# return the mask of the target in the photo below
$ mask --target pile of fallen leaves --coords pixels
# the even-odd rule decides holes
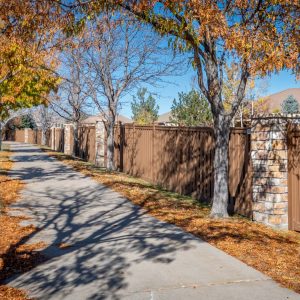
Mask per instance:
[[[8,151],[0,151],[0,188],[1,186],[0,193],[0,203],[2,207],[2,209],[5,213],[7,206],[14,202],[15,202],[18,197],[18,194],[21,189],[23,185],[23,184],[20,180],[11,178],[7,176],[7,172],[11,169],[12,166],[12,162],[13,161],[9,160],[10,152]]]
[[[223,220],[210,219],[209,216],[210,207],[201,205],[191,198],[168,192],[153,186],[146,182],[140,179],[134,178],[122,173],[108,173],[87,163],[56,152],[47,152],[51,155],[63,162],[71,166],[76,170],[89,176],[118,192],[136,204],[141,206],[158,219],[172,223],[201,238],[220,249],[269,276],[286,287],[290,288],[299,293],[300,293],[300,234],[296,232],[275,230],[264,225],[253,222],[245,218],[238,217],[238,216]]]
[[[13,288],[6,285],[0,285],[0,298],[3,300],[29,300],[29,299],[24,291]]]
[[[9,205],[18,200],[19,191],[23,188],[22,180],[10,178],[7,173],[11,168],[13,163],[9,159],[10,155],[10,151],[0,151],[0,201],[1,205],[0,224],[1,239],[0,240],[0,282],[14,274],[21,273],[30,269],[42,260],[43,258],[36,250],[42,247],[41,243],[33,244],[25,244],[31,234],[38,230],[33,226],[20,226],[19,223],[27,217],[18,217],[9,215]],[[28,299],[25,292],[5,285],[0,285],[0,299],[8,299],[21,300]]]

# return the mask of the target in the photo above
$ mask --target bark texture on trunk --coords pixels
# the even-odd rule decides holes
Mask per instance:
[[[109,171],[113,171],[115,170],[114,157],[114,125],[115,125],[113,120],[109,120],[107,127],[107,170]]]
[[[228,203],[229,199],[228,186],[228,158],[229,142],[230,126],[230,122],[223,115],[219,115],[215,121],[215,143],[214,170],[214,193],[211,213],[211,217],[216,218],[224,218],[228,217]]]
[[[2,125],[0,121],[0,152],[2,149]]]

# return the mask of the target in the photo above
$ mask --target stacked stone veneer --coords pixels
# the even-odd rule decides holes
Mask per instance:
[[[99,167],[105,167],[105,126],[103,122],[101,121],[97,121],[96,124],[95,129],[96,139],[95,148],[96,146],[95,153],[95,165]]]
[[[51,129],[51,149],[54,150],[55,150],[55,129],[53,126]]]
[[[73,125],[71,124],[65,124],[64,127],[64,153],[68,155],[72,155],[73,149],[73,147],[71,147],[71,132]]]
[[[281,118],[266,118],[264,119],[255,119],[252,121],[251,144],[251,153],[253,168],[253,220],[261,222],[274,227],[288,229],[288,167],[287,144],[287,121]]]

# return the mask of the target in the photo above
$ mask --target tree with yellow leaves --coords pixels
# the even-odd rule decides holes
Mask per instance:
[[[0,103],[0,120],[1,124],[7,119],[12,111],[27,108],[41,104],[47,104],[47,96],[49,92],[56,88],[59,78],[54,72],[57,66],[54,43],[60,25],[62,25],[58,20],[59,14],[59,10],[54,10],[53,5],[47,4],[47,1],[36,1],[22,0],[10,1],[0,0]]]
[[[192,65],[197,71],[199,88],[210,103],[214,121],[214,129],[216,144],[214,163],[214,192],[211,217],[227,217],[228,193],[228,152],[230,125],[244,98],[248,79],[252,77],[265,75],[285,69],[291,69],[297,72],[299,55],[299,41],[300,7],[298,0],[205,0],[190,0],[186,1],[178,0],[87,0],[83,2],[74,0],[75,1],[61,1],[71,9],[78,8],[90,18],[97,13],[105,9],[121,9],[129,11],[142,21],[152,25],[160,34],[168,36],[172,39],[174,47],[192,53],[193,57]],[[225,109],[223,90],[226,63],[235,63],[238,67],[238,84],[234,93],[234,98],[229,111]]]
[[[244,98],[240,104],[238,109],[235,115],[232,119],[232,126],[236,126],[237,123],[241,127],[243,127],[245,123],[249,123],[251,116],[259,114],[263,114],[267,113],[268,109],[266,98],[262,96],[262,93],[266,86],[265,87],[266,82],[262,82],[259,86],[253,78],[249,78],[247,84],[244,95]],[[237,89],[239,84],[238,67],[237,65],[233,63],[225,66],[226,74],[226,78],[224,79],[222,92],[223,96],[223,101],[224,107],[226,111],[230,112],[233,104],[235,100],[235,92]]]

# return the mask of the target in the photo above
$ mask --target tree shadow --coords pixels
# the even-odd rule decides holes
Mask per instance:
[[[141,209],[111,190],[45,156],[41,154],[40,150],[27,146],[42,163],[39,168],[25,164],[35,163],[27,154],[26,147],[22,147],[15,156],[15,160],[22,160],[24,166],[11,172],[11,176],[21,178],[29,187],[23,191],[21,201],[11,207],[14,209],[23,209],[25,213],[33,218],[32,223],[39,225],[39,230],[27,238],[30,243],[43,240],[49,245],[41,252],[48,257],[48,261],[28,272],[10,280],[12,286],[28,288],[32,294],[59,299],[66,295],[73,294],[78,292],[83,293],[80,297],[86,299],[122,299],[124,289],[128,288],[132,282],[128,281],[132,268],[138,268],[139,264],[151,263],[163,265],[171,264],[174,260],[178,251],[184,251],[193,247],[192,243],[196,238],[183,232],[179,228],[159,221],[149,216]],[[157,276],[150,269],[143,276]],[[25,238],[22,243],[27,242]]]

